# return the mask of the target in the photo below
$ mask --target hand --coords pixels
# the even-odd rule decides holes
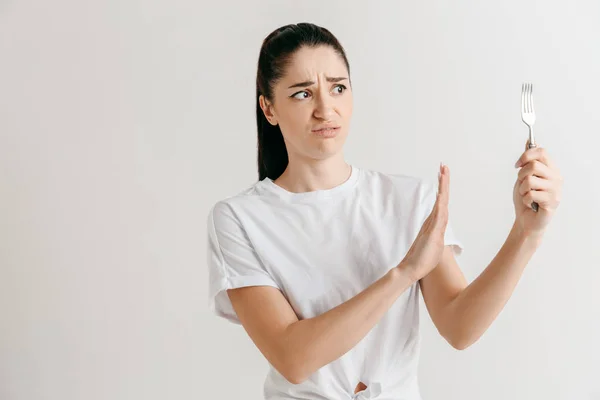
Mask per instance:
[[[398,266],[410,275],[414,281],[417,281],[425,276],[439,264],[444,248],[444,236],[448,221],[449,185],[449,167],[440,165],[440,169],[437,198],[433,208],[430,214],[423,224],[416,238],[404,258]]]
[[[563,179],[559,171],[550,159],[546,150],[540,147],[528,149],[529,141],[527,141],[526,150],[521,156],[515,165],[516,169],[520,167],[513,191],[516,219],[515,223],[520,232],[527,236],[536,236],[541,237],[560,203],[562,190]],[[539,204],[538,212],[534,212],[530,204],[535,201]]]

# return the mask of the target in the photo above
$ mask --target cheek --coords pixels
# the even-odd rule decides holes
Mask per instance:
[[[347,109],[345,117],[347,118],[345,119],[350,119],[351,116],[353,111],[353,105],[354,104],[350,103]]]
[[[352,114],[353,108],[353,100],[351,96],[346,96],[340,103],[339,107],[341,115],[346,119],[349,119]]]
[[[312,111],[308,106],[306,107],[298,106],[296,107],[291,107],[281,114],[280,120],[281,119],[280,123],[283,129],[290,135],[296,136],[304,132],[307,127],[310,127]]]

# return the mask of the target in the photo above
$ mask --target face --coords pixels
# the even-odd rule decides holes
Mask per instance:
[[[261,95],[260,103],[267,120],[274,125],[279,124],[285,141],[290,161],[305,159],[321,160],[341,154],[341,150],[347,136],[352,111],[353,101],[348,72],[342,58],[328,45],[318,47],[302,47],[293,56],[284,76],[274,86],[272,103]]]

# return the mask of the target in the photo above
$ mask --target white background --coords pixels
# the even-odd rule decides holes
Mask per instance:
[[[598,146],[600,142],[600,3],[596,1],[411,2],[285,1],[217,1],[147,0],[93,1],[57,0],[53,1],[0,1],[0,398],[4,400],[81,399],[231,399],[260,400],[268,365],[241,327],[216,318],[207,310],[206,215],[215,201],[238,192],[256,182],[255,68],[262,38],[283,24],[310,21],[330,29],[345,46],[351,66],[355,103],[353,119],[345,151],[347,161],[361,167],[436,179],[440,160],[451,169],[451,212],[454,229],[466,246],[459,262],[470,281],[482,271],[500,248],[513,222],[512,186],[518,172],[512,166],[524,149],[527,133],[519,114],[521,82],[534,82],[537,142],[548,150],[565,178],[563,200],[543,243],[529,264],[512,298],[490,329],[473,347],[456,352],[439,336],[422,306],[422,359],[419,373],[424,400],[600,399],[600,279]]]

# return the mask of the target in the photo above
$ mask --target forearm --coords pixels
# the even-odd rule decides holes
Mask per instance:
[[[396,267],[391,270],[364,290],[349,300],[316,317],[298,321],[288,326],[284,341],[290,346],[286,355],[290,363],[294,365],[294,381],[301,382],[318,369],[342,356],[363,339],[389,309],[400,295],[415,282],[402,268]]]
[[[512,294],[527,264],[539,246],[542,238],[524,236],[513,226],[507,239],[495,257],[484,271],[454,299],[449,303],[446,316],[452,336],[460,348],[467,347],[479,339],[495,319],[503,308]]]

